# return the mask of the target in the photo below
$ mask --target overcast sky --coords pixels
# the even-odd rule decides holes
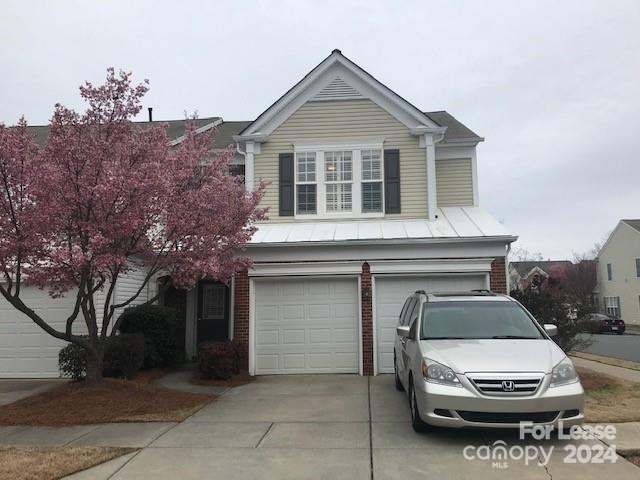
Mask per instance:
[[[232,120],[252,120],[335,48],[424,111],[445,109],[487,140],[478,147],[481,204],[521,239],[515,245],[557,260],[588,249],[614,228],[620,218],[640,218],[640,1],[439,1],[435,2],[311,1],[73,1],[4,1],[0,21],[0,121],[12,125],[23,113],[31,125],[47,123],[55,103],[81,108],[77,87],[83,80],[102,81],[107,65],[132,71],[138,79],[148,78],[152,85],[144,106],[154,106],[154,119],[183,118],[185,111]]]

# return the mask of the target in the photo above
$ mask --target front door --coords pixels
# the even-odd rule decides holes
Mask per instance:
[[[223,284],[218,282],[205,280],[198,283],[198,303],[197,344],[208,341],[214,341],[227,340],[229,336],[229,288]]]

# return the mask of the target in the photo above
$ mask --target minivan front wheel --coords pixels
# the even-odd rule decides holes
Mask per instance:
[[[400,391],[404,391],[404,387],[401,382],[398,373],[397,364],[396,359],[394,354],[394,368],[395,386],[396,390]]]
[[[409,400],[411,413],[412,425],[415,432],[421,433],[426,432],[430,430],[430,426],[423,421],[420,416],[419,409],[417,402],[416,394],[415,389],[413,383],[413,379],[411,375],[409,381]]]

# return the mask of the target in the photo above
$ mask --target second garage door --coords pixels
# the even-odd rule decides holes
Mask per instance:
[[[296,278],[298,279],[256,280],[255,285],[255,368],[257,374],[310,373],[359,373],[358,324],[358,296],[356,279]]]
[[[379,373],[393,373],[393,352],[395,333],[399,315],[406,298],[417,290],[423,290],[427,292],[444,291],[456,291],[486,288],[485,275],[453,275],[449,276],[399,277],[375,276],[376,298],[376,326],[377,348],[377,367]]]

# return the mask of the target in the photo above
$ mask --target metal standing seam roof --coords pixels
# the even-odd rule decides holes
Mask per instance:
[[[282,223],[264,223],[258,225],[258,229],[250,241],[250,245],[266,245],[304,243],[348,242],[372,242],[390,240],[418,240],[459,239],[475,239],[500,237],[510,241],[515,239],[504,226],[483,209],[479,207],[438,207],[438,218],[434,221],[423,219],[379,219],[371,220],[317,221]]]

